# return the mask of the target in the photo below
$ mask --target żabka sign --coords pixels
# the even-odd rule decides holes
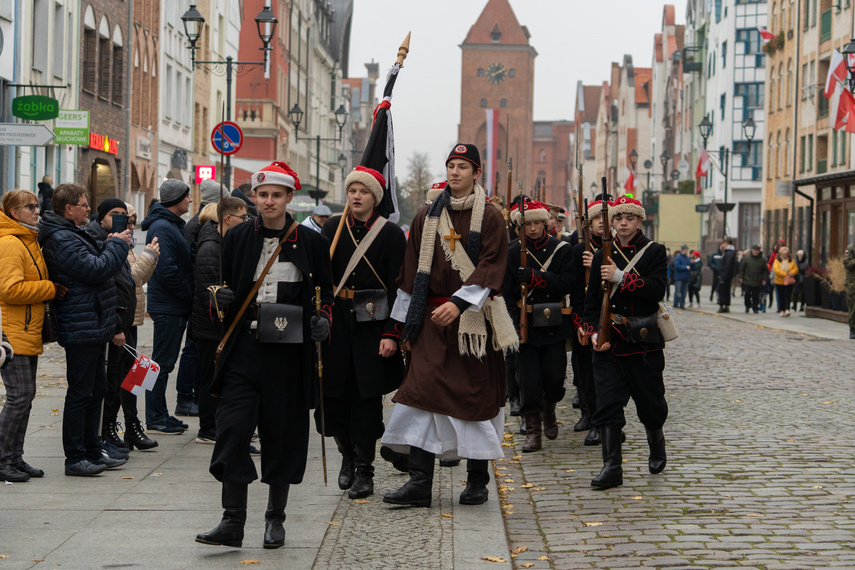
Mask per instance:
[[[59,114],[59,104],[57,100],[50,97],[37,95],[15,97],[12,102],[12,114],[16,117],[28,120],[46,120],[55,119]]]
[[[89,147],[95,149],[114,155],[118,154],[118,141],[114,139],[110,139],[109,137],[92,132],[89,133]]]

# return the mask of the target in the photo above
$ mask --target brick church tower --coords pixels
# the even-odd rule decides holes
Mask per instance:
[[[533,131],[534,60],[538,53],[529,43],[530,34],[525,26],[520,25],[508,0],[489,0],[462,44],[461,119],[459,125],[459,142],[476,143],[481,151],[484,172],[481,182],[488,194],[492,194],[498,178],[498,194],[504,198],[507,191],[507,161],[509,154],[513,161],[513,195],[518,193],[517,179],[522,181],[524,192],[532,194],[535,178],[530,166]],[[491,164],[490,150],[495,158]]]

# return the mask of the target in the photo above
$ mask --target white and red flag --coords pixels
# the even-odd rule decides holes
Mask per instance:
[[[626,179],[624,187],[625,192],[629,193],[633,193],[635,189],[636,176],[632,169],[626,168]]]
[[[125,345],[127,350],[136,356],[134,364],[122,383],[121,387],[135,395],[139,396],[144,394],[146,390],[151,390],[154,386],[160,371],[160,366],[155,362],[143,354]]]
[[[763,27],[758,25],[758,30],[761,37],[764,45],[765,45],[775,37],[773,33],[770,32]]]
[[[845,59],[837,49],[833,49],[829,70],[825,85],[824,94],[826,98],[831,99],[839,83],[843,82],[848,76]]]
[[[488,196],[493,195],[494,185],[497,183],[495,178],[497,171],[497,157],[499,134],[499,123],[500,109],[485,109],[486,113],[486,136],[487,148],[485,180],[485,190]]]
[[[700,152],[698,165],[696,171],[696,178],[704,177],[708,176],[709,172],[711,168],[711,159],[709,154],[705,148]]]

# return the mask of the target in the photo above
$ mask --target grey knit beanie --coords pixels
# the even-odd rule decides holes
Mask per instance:
[[[218,182],[212,179],[206,179],[201,182],[200,187],[201,199],[203,207],[211,203],[218,203],[221,196],[221,186],[222,188],[222,195],[226,196],[230,194],[229,191]]]
[[[164,181],[161,186],[159,192],[161,204],[165,207],[170,207],[180,202],[189,194],[190,190],[189,186],[187,184],[180,180],[169,178]]]

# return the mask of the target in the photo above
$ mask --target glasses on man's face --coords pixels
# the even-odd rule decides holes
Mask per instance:
[[[38,210],[39,210],[39,205],[34,203],[32,204],[27,204],[23,206],[25,208],[34,213]]]
[[[79,203],[74,205],[77,206],[81,207],[85,209],[90,209],[90,205],[87,203]]]

